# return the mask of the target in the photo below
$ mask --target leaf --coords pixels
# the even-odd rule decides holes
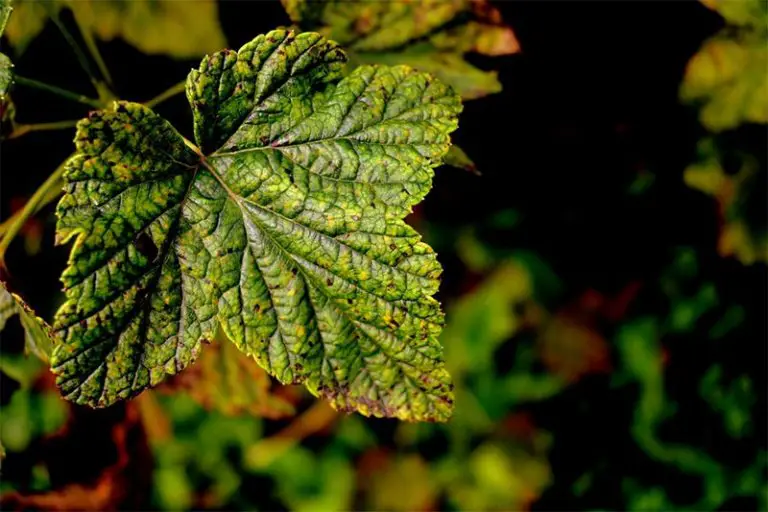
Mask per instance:
[[[66,8],[72,10],[79,23],[100,39],[106,42],[120,37],[146,54],[165,54],[178,58],[196,57],[224,46],[226,42],[218,21],[218,8],[216,0],[197,0],[193,2],[180,2],[176,0],[18,0],[15,14],[8,27],[8,40],[20,53],[42,31],[49,15],[56,15],[59,10]]]
[[[7,321],[13,315],[18,313],[20,322],[25,332],[25,350],[33,354],[44,362],[48,362],[51,354],[53,345],[51,327],[43,320],[37,316],[21,297],[8,291],[4,283],[0,282],[0,331],[4,328]]]
[[[291,404],[277,396],[270,394],[270,379],[264,370],[251,358],[236,349],[228,339],[222,339],[203,352],[201,359],[195,366],[177,376],[166,384],[170,391],[184,390],[199,403],[208,409],[215,410],[227,415],[235,415],[246,414],[276,419],[292,416],[296,412]]]
[[[452,145],[446,154],[443,160],[444,164],[455,168],[464,170],[479,176],[481,174],[476,165],[470,158],[463,149],[456,145]]]
[[[89,0],[69,0],[69,4],[78,20],[93,31],[98,38],[107,41],[120,37],[146,54],[166,54],[178,58],[186,58],[197,57],[226,45],[226,41],[218,21],[218,3],[214,0],[196,0],[192,2],[181,2],[177,0]]]
[[[768,76],[765,72],[768,62],[768,48],[765,44],[765,39],[768,34],[768,4],[760,0],[746,0],[737,2],[720,0],[703,0],[704,4],[720,13],[731,26],[725,28],[718,34],[706,41],[697,54],[688,63],[680,92],[683,101],[701,105],[700,119],[703,125],[710,130],[717,132],[733,128],[745,122],[768,123]]]
[[[482,71],[463,59],[466,53],[475,53],[491,56],[511,55],[519,51],[519,45],[511,29],[503,24],[500,13],[485,1],[457,0],[424,0],[417,2],[347,2],[339,0],[326,2],[314,2],[303,0],[283,0],[283,4],[292,21],[304,30],[314,30],[333,40],[337,41],[348,50],[352,64],[406,64],[422,71],[431,73],[454,88],[465,99],[473,99],[501,91],[501,85],[495,72]]]
[[[13,9],[11,5],[11,0],[0,0],[0,36],[2,36],[6,26],[9,17]]]
[[[15,301],[4,285],[0,288],[0,332],[4,329],[7,322],[11,317],[17,313]]]
[[[198,357],[202,340],[213,338],[218,321],[237,346],[283,383],[304,383],[312,393],[327,398],[337,409],[411,420],[446,420],[452,409],[450,382],[437,338],[444,318],[434,297],[441,269],[434,253],[402,219],[430,188],[433,170],[447,150],[462,104],[449,88],[429,76],[405,67],[361,67],[342,80],[344,52],[317,34],[276,31],[256,38],[236,52],[227,50],[207,57],[188,77],[187,95],[193,108],[195,137],[200,148],[191,149],[169,124],[144,106],[120,102],[114,111],[101,111],[80,122],[76,136],[77,154],[67,165],[65,194],[58,207],[57,236],[60,242],[77,237],[63,278],[67,299],[53,323],[63,340],[54,353],[52,365],[64,394],[77,402],[101,407],[134,395],[185,368]]]
[[[52,4],[52,0],[15,0],[13,10],[14,14],[8,21],[4,35],[6,36],[9,43],[16,50],[17,54],[23,52],[31,41],[43,30],[48,16],[48,7]]]
[[[0,52],[0,121],[6,121],[6,112],[10,113],[12,106],[8,93],[13,83],[13,64],[9,57]],[[10,0],[0,0],[0,36],[2,36],[6,26],[9,16],[13,10]]]
[[[704,5],[717,12],[726,19],[729,24],[740,26],[746,26],[760,28],[767,21],[768,15],[768,4],[761,0],[742,0],[738,1],[724,0],[701,0]]]
[[[747,152],[734,150],[726,153],[716,139],[709,138],[701,140],[697,147],[697,161],[686,168],[684,172],[684,180],[687,185],[713,197],[717,204],[720,219],[719,228],[718,252],[722,257],[734,256],[746,265],[768,260],[768,237],[763,220],[750,218],[749,212],[757,210],[762,217],[761,201],[763,197],[760,177],[765,175],[766,170],[755,157]],[[725,171],[726,161],[736,168]]]

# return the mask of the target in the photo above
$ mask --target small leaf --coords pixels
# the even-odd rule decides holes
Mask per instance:
[[[491,56],[509,55],[519,51],[519,45],[511,29],[503,24],[500,13],[485,1],[455,0],[424,0],[416,2],[351,2],[341,1],[315,2],[303,0],[283,0],[283,4],[292,21],[304,30],[314,30],[338,42],[350,52],[350,58],[353,64],[405,64],[434,75],[451,86],[465,99],[472,99],[502,91],[496,73],[479,70],[464,59],[466,53],[475,53]]]
[[[20,322],[25,332],[25,350],[33,354],[44,362],[48,362],[51,354],[53,345],[51,327],[43,320],[37,316],[21,297],[8,291],[4,283],[0,282],[0,331],[4,328],[7,321],[13,315],[18,313]]]
[[[64,342],[56,348],[52,365],[64,394],[79,403],[103,406],[134,395],[184,368],[197,358],[202,340],[213,338],[218,321],[236,345],[284,383],[301,383],[342,410],[414,420],[446,420],[452,409],[450,382],[437,338],[444,316],[434,298],[441,270],[434,253],[402,219],[430,188],[433,171],[448,149],[462,104],[449,88],[433,78],[406,67],[360,67],[342,80],[344,52],[317,34],[273,31],[234,51],[214,53],[189,75],[186,92],[193,109],[198,149],[191,150],[167,122],[142,105],[120,102],[114,111],[99,111],[79,124],[76,139],[78,153],[67,165],[65,194],[58,207],[58,241],[77,237],[63,279],[67,297],[54,322]]]
[[[444,164],[455,168],[464,170],[471,173],[479,176],[481,174],[476,165],[470,158],[463,149],[456,145],[452,145],[444,158]]]

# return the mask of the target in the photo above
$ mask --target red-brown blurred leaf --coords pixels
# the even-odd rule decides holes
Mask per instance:
[[[105,411],[95,411],[74,407],[69,423],[59,432],[44,440],[39,450],[42,460],[47,463],[54,488],[47,492],[28,494],[13,491],[0,496],[0,505],[3,510],[27,510],[32,509],[61,511],[70,510],[98,511],[140,508],[145,502],[151,481],[151,455],[148,448],[136,406],[131,403]],[[105,460],[107,464],[100,468],[92,467]],[[95,468],[96,477],[88,478]]]
[[[227,339],[221,339],[203,349],[200,359],[191,367],[170,379],[158,389],[163,392],[185,391],[195,400],[209,410],[214,410],[231,416],[244,414],[255,415],[273,419],[278,419],[294,415],[295,411],[292,404],[283,397],[270,393],[271,380],[265,371],[251,358],[241,352]]]

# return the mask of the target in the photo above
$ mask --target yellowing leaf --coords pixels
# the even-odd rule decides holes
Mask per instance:
[[[217,50],[227,44],[218,22],[218,6],[216,0],[198,0],[190,1],[168,0],[69,0],[69,4],[78,19],[93,31],[98,38],[106,41],[120,37],[146,54],[166,54],[179,58],[192,58]]]
[[[203,341],[212,339],[219,323],[233,343],[283,383],[304,383],[312,393],[328,399],[337,410],[412,420],[446,421],[453,408],[450,377],[444,366],[438,337],[444,320],[440,305],[435,299],[441,268],[434,252],[403,219],[429,190],[435,167],[441,163],[462,107],[459,98],[443,83],[407,67],[361,67],[344,77],[345,52],[318,34],[277,30],[256,38],[237,51],[226,50],[207,57],[188,76],[187,96],[192,106],[196,144],[182,138],[169,123],[143,105],[121,102],[113,110],[96,112],[78,124],[76,154],[67,164],[65,194],[58,205],[57,241],[76,240],[62,278],[68,299],[55,316],[55,327],[63,339],[54,352],[52,366],[64,395],[80,403],[101,407],[135,395],[184,369],[198,357]]]
[[[344,1],[312,2],[301,0],[282,0],[291,20],[304,30],[314,30],[338,42],[348,50],[352,64],[406,64],[433,74],[450,85],[465,99],[477,98],[502,90],[495,72],[481,71],[463,58],[468,53],[477,53],[492,56],[510,55],[519,51],[519,45],[511,29],[504,25],[499,12],[486,1],[456,0],[425,0],[410,2],[348,2]]]
[[[754,157],[744,153],[736,153],[739,166],[735,173],[727,173],[723,168],[722,157],[714,139],[705,139],[699,143],[697,162],[687,167],[684,173],[684,181],[690,187],[701,191],[713,197],[716,201],[721,222],[718,250],[721,256],[734,256],[745,264],[750,264],[760,261],[768,261],[768,235],[763,228],[751,225],[744,213],[747,200],[760,200],[764,191],[756,190],[754,186],[758,173],[765,172]]]
[[[9,42],[21,52],[43,28],[49,14],[55,14],[62,8],[71,9],[81,24],[98,38],[107,41],[120,37],[146,54],[166,54],[178,58],[196,57],[225,46],[226,42],[218,21],[218,6],[215,0],[180,1],[176,0],[20,0],[15,4],[15,12],[8,25],[7,34]]]
[[[719,12],[731,26],[726,28],[714,37],[705,42],[699,52],[688,62],[680,93],[683,101],[701,105],[700,117],[702,124],[710,130],[715,132],[734,128],[743,122],[768,123],[768,47],[765,43],[768,35],[768,4],[762,0],[704,0],[705,5]]]
[[[762,0],[701,0],[704,5],[717,12],[725,18],[729,24],[740,26],[749,26],[757,28],[765,28],[765,25],[768,21],[768,4]]]
[[[430,475],[430,468],[419,455],[408,455],[385,461],[384,466],[366,475],[368,491],[366,495],[368,501],[367,510],[390,510],[397,511],[434,510],[437,496],[437,489]]]

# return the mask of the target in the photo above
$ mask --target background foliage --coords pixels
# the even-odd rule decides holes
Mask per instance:
[[[456,413],[449,424],[414,424],[339,415],[294,387],[275,386],[254,363],[217,339],[197,364],[168,383],[134,401],[97,411],[62,402],[43,363],[24,354],[24,315],[10,316],[2,333],[0,439],[5,450],[0,487],[4,508],[106,509],[111,508],[309,510],[354,509],[766,509],[766,184],[766,15],[764,2],[498,3],[494,6],[460,1],[399,5],[391,12],[376,12],[383,4],[340,4],[353,12],[307,11],[297,2],[141,2],[18,1],[3,42],[19,73],[78,91],[93,90],[56,26],[83,27],[100,49],[119,97],[143,101],[184,78],[203,52],[240,44],[279,25],[326,31],[365,61],[431,63],[468,98],[456,140],[483,176],[448,167],[439,169],[434,189],[409,220],[436,250],[446,271],[440,293],[449,322],[441,338],[456,386]],[[66,249],[53,247],[53,210],[50,205],[29,221],[7,254],[10,284],[46,319],[63,300],[57,278],[66,261]],[[71,131],[26,134],[2,144],[2,214],[4,222],[71,151]],[[18,86],[12,92],[18,125],[83,117],[87,108]],[[157,109],[190,137],[191,120],[183,97],[175,96]],[[428,14],[423,26],[398,25],[385,16],[418,21]]]

